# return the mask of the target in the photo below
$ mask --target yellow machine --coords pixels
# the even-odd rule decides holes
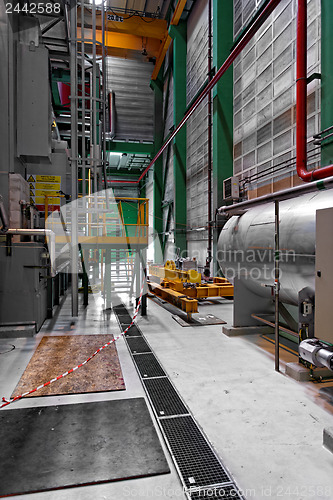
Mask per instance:
[[[214,277],[212,283],[202,282],[200,273],[194,269],[185,271],[177,269],[174,261],[166,261],[165,266],[154,265],[149,265],[149,271],[150,279],[148,287],[151,292],[156,295],[186,312],[190,320],[192,313],[198,312],[198,300],[215,297],[233,297],[234,290],[232,285],[226,278]]]

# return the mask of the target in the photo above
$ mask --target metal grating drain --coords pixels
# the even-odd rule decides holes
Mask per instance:
[[[116,312],[117,317],[120,324],[130,324],[132,320],[131,316],[128,314],[121,313]]]
[[[136,354],[134,360],[136,364],[140,374],[142,378],[146,378],[166,376],[166,374],[160,365],[153,353],[148,353],[146,354]]]
[[[130,349],[130,350],[133,354],[138,353],[152,352],[149,346],[145,340],[141,337],[127,337],[126,340]]]
[[[201,500],[208,500],[206,499],[215,500],[222,500],[220,499],[229,500],[241,500],[242,498],[240,495],[239,489],[234,485],[227,485],[222,487],[218,486],[204,489],[199,491],[193,492],[189,491],[190,498],[196,500],[196,499]]]
[[[151,399],[156,413],[158,417],[166,416],[187,414],[189,413],[175,389],[167,377],[161,378],[143,380],[144,384]]]
[[[221,464],[191,416],[181,416],[176,418],[172,418],[160,419],[160,424],[165,434],[186,487],[190,488],[215,485],[220,485],[223,483],[230,483],[231,480],[228,474]]]
[[[142,334],[139,328],[134,324],[130,327],[130,328],[125,334],[126,337],[133,337],[142,336]],[[126,324],[122,324],[121,327],[123,330],[123,331],[130,325]]]
[[[186,496],[192,499],[208,499],[243,500],[243,497],[223,466],[204,435],[199,428],[172,384],[137,326],[133,325],[125,335],[125,338],[145,388],[150,398],[160,426],[171,451],[173,460],[181,477],[186,490]],[[119,305],[113,308],[123,331],[132,320],[124,305]]]

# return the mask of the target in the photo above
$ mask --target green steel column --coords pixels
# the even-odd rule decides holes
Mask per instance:
[[[155,163],[153,173],[153,207],[149,206],[149,211],[153,211],[154,249],[154,262],[163,264],[162,245],[163,217],[162,204],[163,167],[163,155],[161,155]],[[159,76],[155,81],[151,81],[151,87],[154,91],[154,154],[156,154],[162,145],[163,139],[163,83],[162,79],[163,73],[163,65],[159,75]]]
[[[223,180],[233,175],[233,69],[231,66],[215,86],[213,92],[213,212],[221,206],[223,197]],[[213,0],[213,66],[218,70],[230,53],[230,49],[233,43],[233,0]],[[213,238],[213,271],[215,275],[218,268],[216,257],[217,244],[220,228],[215,228]]]
[[[333,50],[333,4],[332,0],[321,0],[321,131],[333,125],[333,108],[332,104],[333,94],[333,60],[332,56]],[[331,138],[323,142],[321,153],[321,164],[324,166],[333,164],[333,140]]]
[[[174,164],[174,199],[175,247],[180,249],[182,257],[185,257],[187,253],[186,228],[187,213],[186,196],[186,126],[184,126],[175,137],[173,146]],[[174,62],[173,83],[174,87],[173,91],[174,101],[174,124],[177,125],[183,117],[186,111],[186,67],[187,45],[187,34],[185,22],[181,22],[176,26],[171,26],[169,31],[170,35],[173,39],[173,54]]]

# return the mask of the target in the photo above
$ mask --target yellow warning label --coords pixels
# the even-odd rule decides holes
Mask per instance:
[[[35,192],[35,196],[43,196],[47,195],[49,198],[59,197],[58,190],[54,191],[48,190],[44,190],[36,189]]]
[[[48,204],[51,205],[60,205],[60,199],[58,196],[57,198],[53,197],[49,197],[48,200]],[[36,196],[35,199],[35,203],[38,204],[45,204],[45,197],[43,196]]]
[[[31,188],[30,191],[30,196],[34,196],[34,192]]]
[[[33,176],[31,174],[27,180],[29,182],[36,182],[36,178]]]
[[[29,183],[30,189],[35,189],[35,184],[30,183],[30,185]]]
[[[30,197],[30,204],[34,204],[34,198],[32,197]]]
[[[44,183],[36,182],[35,187],[35,189],[39,190],[50,191],[60,191],[60,183]]]
[[[36,175],[35,177],[37,182],[44,182],[49,183],[47,182],[56,183],[61,183],[61,176],[43,175]]]

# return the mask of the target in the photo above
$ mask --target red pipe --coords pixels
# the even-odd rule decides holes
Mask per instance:
[[[271,0],[266,6],[256,20],[236,46],[214,76],[207,85],[180,122],[166,141],[159,150],[146,168],[142,173],[137,181],[128,181],[125,183],[139,183],[148,171],[162,154],[179,131],[208,94],[230,66],[239,54],[252,38],[280,2],[280,0]],[[111,181],[115,183],[125,182],[123,181]]]
[[[331,165],[310,171],[307,170],[307,0],[298,0],[297,29],[297,39],[296,84],[296,168],[298,176],[305,182],[322,179],[333,175],[333,165]]]

